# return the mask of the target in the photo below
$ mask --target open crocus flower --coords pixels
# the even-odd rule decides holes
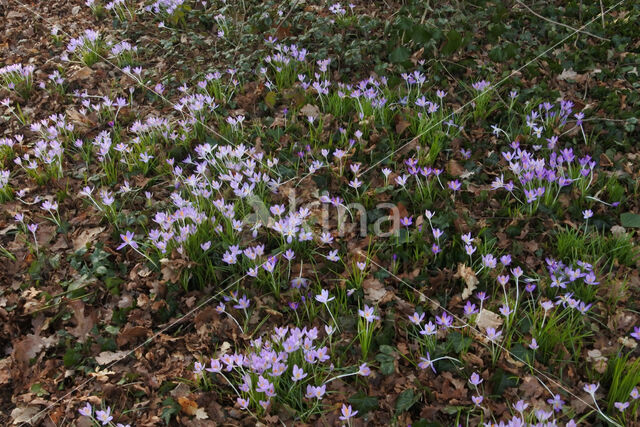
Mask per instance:
[[[376,320],[380,318],[374,314],[374,307],[370,307],[366,305],[365,304],[364,309],[365,310],[360,310],[358,311],[359,315],[363,318],[369,323],[374,322],[372,321]]]
[[[117,251],[127,246],[131,246],[134,250],[138,248],[138,244],[135,242],[134,237],[134,233],[130,231],[126,231],[126,233],[120,235],[121,238],[123,243],[122,243],[117,247]]]
[[[92,414],[92,408],[91,404],[87,402],[85,406],[79,409],[79,413],[84,416],[91,416]]]
[[[106,410],[102,410],[96,411],[96,419],[104,425],[108,424],[114,418],[111,414],[111,408],[109,407],[108,406]]]
[[[338,418],[341,419],[339,420],[346,421],[355,416],[358,412],[357,410],[353,410],[351,405],[349,405],[343,404],[341,410],[342,415]]]

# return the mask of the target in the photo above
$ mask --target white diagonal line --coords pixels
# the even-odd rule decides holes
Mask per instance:
[[[532,63],[536,61],[579,32],[597,20],[600,16],[608,13],[624,2],[624,0],[622,0],[617,3],[605,11],[602,12],[579,28],[574,30],[573,32],[541,53],[533,59],[521,66],[499,81],[494,85],[492,84],[488,90],[496,90],[498,87]],[[449,115],[417,135],[397,149],[390,153],[362,172],[363,174],[369,171],[387,159],[436,127],[442,124],[447,119],[452,115]],[[457,114],[467,107],[475,102],[483,94],[481,93],[466,103],[454,110],[452,114]]]
[[[474,330],[477,334],[486,337],[486,334],[482,333],[479,329],[464,320],[446,308],[441,306],[438,301],[431,298],[412,285],[400,278],[384,267],[376,262],[366,254],[365,256],[369,262],[374,265],[383,270],[402,283],[423,297],[431,303],[441,307],[443,311],[444,311],[453,317],[458,321]],[[577,395],[567,388],[555,378],[531,365],[527,361],[522,359],[507,349],[501,343],[493,341],[493,345],[495,345],[515,359],[525,364],[533,371],[539,374],[570,395],[595,411],[598,412],[597,408]],[[538,381],[539,381],[550,391],[539,377],[534,375]]]
[[[163,95],[145,84],[142,80],[131,73],[127,73],[111,61],[94,50],[90,48],[88,50],[94,53],[102,60],[128,77],[133,79],[140,85],[160,98],[172,107],[176,105]],[[238,146],[233,142],[227,138],[192,114],[188,111],[186,112],[181,110],[180,113],[190,117],[202,125],[214,135],[220,138],[229,144],[235,147]],[[28,6],[19,0],[7,0],[16,2],[20,6],[51,25],[55,25],[51,20],[41,15],[39,12]],[[66,36],[72,38],[72,35],[66,32],[65,30],[58,27],[60,32]],[[253,158],[258,162],[271,171],[269,167],[260,160]],[[272,170],[279,177],[281,177],[277,170]]]

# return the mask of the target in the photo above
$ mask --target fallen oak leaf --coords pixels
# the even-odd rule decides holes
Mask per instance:
[[[396,120],[395,129],[397,135],[401,136],[410,125],[410,123],[403,118],[402,117],[396,116]]]
[[[305,118],[310,117],[314,119],[318,118],[320,115],[320,110],[318,106],[310,104],[307,104],[300,109],[300,114],[302,114]]]
[[[115,352],[107,351],[102,351],[95,359],[96,363],[100,365],[107,365],[113,362],[121,360],[125,358],[130,352],[124,351],[119,351]]]
[[[24,407],[17,407],[11,411],[11,417],[13,420],[13,424],[15,425],[27,423],[32,425],[38,421],[44,414],[44,412],[38,416],[36,416],[40,411],[40,407],[36,406],[28,406]]]
[[[95,241],[96,236],[106,229],[103,227],[94,227],[96,228],[83,229],[73,241],[73,247],[74,251],[78,251],[80,249],[87,247],[87,245]]]
[[[80,300],[72,300],[69,304],[73,311],[74,317],[76,324],[74,328],[69,329],[69,332],[77,338],[80,343],[82,343],[86,340],[87,336],[96,323],[97,313],[94,311],[86,317],[85,312],[85,304]]]
[[[377,303],[384,298],[387,293],[387,291],[382,283],[378,279],[372,278],[365,279],[362,284],[364,291],[366,299],[374,303]]]
[[[484,308],[478,315],[476,319],[476,325],[480,328],[485,330],[488,328],[494,328],[494,329],[498,328],[502,325],[503,321],[501,317],[497,314]]]
[[[121,347],[129,343],[135,342],[140,338],[146,338],[150,332],[150,329],[140,326],[129,326],[124,329],[118,335],[116,339],[116,343]]]
[[[477,287],[479,281],[476,276],[475,272],[472,268],[465,265],[459,262],[457,271],[453,278],[461,278],[465,282],[466,286],[462,293],[462,299],[465,300],[469,298]]]

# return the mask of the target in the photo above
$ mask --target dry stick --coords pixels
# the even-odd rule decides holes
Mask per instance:
[[[277,33],[281,26],[286,20],[293,11],[294,9],[298,4],[300,0],[295,0],[287,13],[280,21],[276,27],[274,33]]]
[[[176,105],[163,95],[148,86],[139,78],[130,73],[127,73],[115,64],[103,56],[98,52],[90,48],[88,50],[96,54],[100,59],[134,80],[143,87],[156,95],[172,107]],[[185,115],[195,120],[202,125],[214,135],[220,138],[232,146],[236,147],[237,145],[233,142],[207,124],[203,122],[191,113],[180,110],[180,112],[184,117]],[[8,0],[18,3],[19,6],[27,10],[37,17],[50,24],[53,25],[50,20],[41,15],[39,12],[28,6],[19,0]],[[72,38],[71,35],[62,29],[59,31],[66,36]],[[259,163],[271,170],[262,160],[254,159]],[[279,177],[282,176],[275,170],[272,171]]]
[[[501,85],[513,76],[554,49],[598,19],[599,15],[598,15],[578,29],[561,40],[534,58],[510,73],[510,74],[499,81],[495,85],[491,85],[488,90],[496,90]],[[403,149],[422,136],[426,134],[436,127],[440,125],[452,115],[445,117],[414,137],[408,142],[384,157],[362,172],[363,174],[368,172],[393,155]],[[483,94],[479,94],[468,102],[454,110],[453,114],[457,114],[476,101]],[[625,1],[621,0],[603,13],[607,14]]]
[[[533,10],[527,5],[520,0],[515,1],[526,9],[531,13],[539,18],[551,23],[557,25],[573,30],[574,34],[579,32],[592,37],[605,41],[610,41],[610,39],[596,35],[586,31],[581,30],[583,27],[576,29],[568,25],[551,19],[543,16]],[[601,9],[601,13],[598,15],[602,17],[603,26],[604,28],[604,9],[602,9],[602,1],[600,1]]]
[[[595,411],[602,414],[598,409],[580,397],[575,394],[556,379],[548,374],[536,368],[507,349],[501,344],[497,342],[491,342],[495,345],[515,359],[527,365],[529,368],[538,373],[567,393]],[[439,303],[426,295],[418,289],[397,276],[395,274],[365,255],[371,263],[382,269],[396,279],[407,286],[434,305],[440,306]],[[486,337],[486,334],[482,333],[479,329],[464,320],[446,308],[440,307],[446,312],[457,320],[468,326],[472,329],[479,335]],[[542,380],[534,374],[537,380],[539,381],[549,390]]]

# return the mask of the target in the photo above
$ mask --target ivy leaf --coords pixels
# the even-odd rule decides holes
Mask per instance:
[[[378,398],[366,395],[364,392],[359,392],[348,399],[348,401],[358,411],[361,416],[375,409],[379,409]]]
[[[446,42],[442,49],[442,53],[446,55],[450,55],[459,49],[462,45],[463,39],[461,34],[455,30],[452,30],[447,33],[446,38]]]
[[[448,339],[452,344],[456,353],[461,353],[468,350],[473,340],[469,337],[464,336],[458,332],[454,332],[449,335]]]
[[[626,212],[621,214],[620,218],[622,226],[628,228],[640,228],[640,214],[633,213],[629,212]]]
[[[409,59],[410,55],[410,51],[406,48],[401,46],[395,49],[390,53],[389,58],[390,62],[397,64],[405,62]]]
[[[497,369],[491,380],[493,387],[493,393],[497,395],[502,395],[506,388],[517,387],[518,383],[517,377],[507,373],[501,369]]]
[[[162,402],[163,407],[161,417],[167,426],[169,424],[172,417],[180,412],[180,406],[173,398],[169,397]]]
[[[380,345],[380,352],[375,356],[375,360],[380,361],[380,372],[384,375],[392,375],[395,371],[395,367],[394,363],[396,358],[394,348],[388,345]]]
[[[419,25],[415,25],[412,29],[411,39],[417,44],[426,44],[432,37],[425,27]]]
[[[415,394],[413,389],[407,389],[400,394],[397,399],[395,407],[397,412],[403,412],[407,411],[419,400],[420,396]]]

